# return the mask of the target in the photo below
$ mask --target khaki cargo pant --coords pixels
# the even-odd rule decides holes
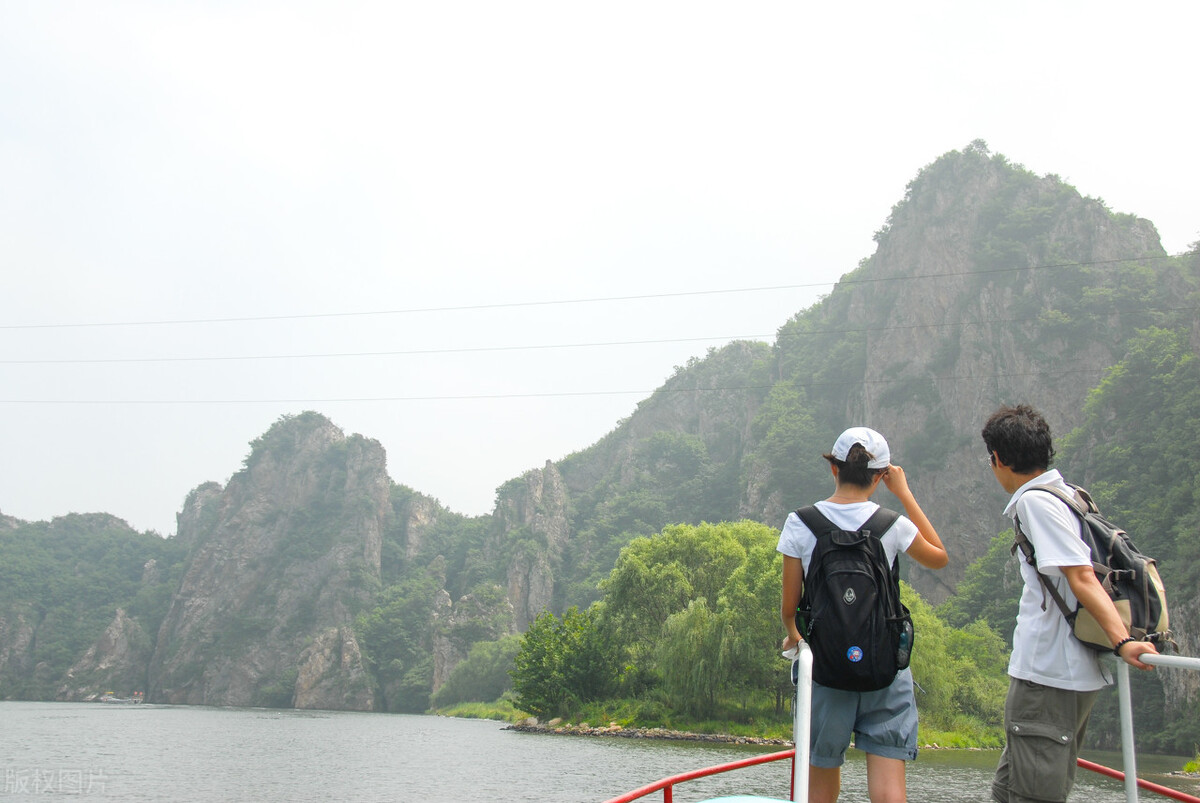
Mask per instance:
[[[1081,692],[1052,688],[1028,681],[1011,678],[1005,709],[1006,742],[992,783],[992,796],[999,803],[1023,803],[1027,801],[1058,803],[1065,801],[1073,786],[1079,749],[1098,691]]]

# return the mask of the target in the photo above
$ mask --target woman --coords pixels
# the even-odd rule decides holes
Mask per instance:
[[[868,794],[872,803],[903,803],[906,799],[904,761],[917,758],[917,717],[911,672],[907,668],[898,672],[890,685],[877,691],[853,692],[813,683],[810,743],[809,800],[815,803],[835,803],[840,790],[840,769],[853,734],[857,748],[867,753]],[[941,569],[949,560],[940,538],[914,498],[901,467],[890,463],[890,450],[883,436],[870,428],[854,427],[842,433],[825,459],[829,461],[835,485],[834,494],[814,506],[832,523],[845,531],[857,531],[880,506],[869,500],[881,482],[901,501],[907,515],[901,517],[880,537],[889,565],[901,551],[926,568]],[[781,616],[787,634],[782,646],[786,651],[803,640],[794,619],[817,538],[793,511],[786,520],[777,548],[784,556]]]

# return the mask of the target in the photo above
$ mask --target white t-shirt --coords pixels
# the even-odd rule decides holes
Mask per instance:
[[[780,536],[777,549],[780,553],[801,560],[806,576],[810,566],[812,553],[816,545],[816,538],[793,511],[788,516]],[[857,531],[880,506],[871,501],[849,504],[838,504],[820,500],[815,506],[836,526],[850,532]],[[894,524],[881,538],[889,565],[899,553],[906,552],[918,533],[916,525],[902,514]]]
[[[1098,653],[1084,645],[1071,635],[1068,623],[1052,597],[1043,588],[1036,573],[1040,571],[1054,585],[1070,609],[1074,609],[1077,600],[1059,567],[1091,564],[1089,549],[1080,537],[1080,522],[1066,504],[1048,493],[1026,491],[1033,485],[1053,485],[1072,493],[1057,470],[1050,470],[1020,487],[1011,498],[1004,512],[1010,518],[1019,518],[1022,529],[1033,546],[1037,569],[1029,565],[1019,549],[1016,554],[1024,583],[1014,633],[1008,673],[1013,678],[1028,680],[1050,687],[1078,691],[1090,691],[1102,688],[1111,682],[1102,671]]]

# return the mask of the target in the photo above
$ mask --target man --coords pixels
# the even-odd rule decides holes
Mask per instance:
[[[992,414],[982,430],[990,465],[999,484],[1012,495],[1004,513],[1018,522],[1034,548],[1036,568],[1022,558],[1019,568],[1024,581],[1008,670],[1010,685],[1005,708],[1006,743],[993,781],[992,795],[1000,803],[1023,803],[1027,801],[1065,801],[1073,785],[1078,752],[1097,693],[1110,682],[1102,670],[1098,652],[1077,641],[1056,603],[1046,604],[1038,572],[1046,576],[1072,608],[1078,601],[1097,619],[1112,643],[1116,655],[1138,669],[1152,669],[1139,658],[1144,654],[1158,652],[1151,643],[1133,640],[1092,570],[1089,549],[1080,537],[1080,521],[1065,503],[1046,492],[1026,493],[1035,486],[1052,485],[1071,493],[1059,471],[1049,469],[1054,453],[1050,428],[1041,415],[1030,406],[1002,407]]]

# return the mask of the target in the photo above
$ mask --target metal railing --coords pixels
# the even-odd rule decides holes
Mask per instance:
[[[1129,675],[1129,666],[1124,660],[1118,660],[1117,667],[1118,701],[1120,717],[1122,755],[1124,772],[1112,776],[1120,775],[1124,783],[1127,803],[1137,803],[1139,786],[1163,795],[1166,787],[1150,788],[1154,785],[1138,780],[1137,775]],[[1141,660],[1149,665],[1187,669],[1200,672],[1200,658],[1165,655],[1142,655]],[[1169,797],[1191,803],[1200,803],[1200,798],[1169,790]],[[1107,768],[1080,760],[1080,766],[1098,772]],[[1101,774],[1116,773],[1110,770]]]
[[[663,791],[663,803],[673,803],[673,786],[680,783],[751,766],[795,757],[794,749],[754,757],[724,764],[716,765],[667,777],[655,782],[610,799],[604,803],[628,803],[658,791]]]
[[[673,803],[673,786],[680,783],[756,765],[787,759],[793,759],[792,787],[789,800],[802,802],[807,800],[809,762],[808,758],[811,698],[812,654],[806,643],[802,643],[794,658],[797,693],[794,709],[794,741],[796,748],[673,775],[611,799],[604,803],[627,803],[662,790],[664,803]],[[1137,803],[1139,788],[1186,803],[1200,803],[1200,798],[1137,778],[1129,678],[1129,665],[1122,661],[1117,661],[1118,706],[1120,714],[1123,772],[1079,758],[1077,763],[1081,768],[1123,781],[1127,803]],[[1200,658],[1163,655],[1143,655],[1141,660],[1151,665],[1200,671]]]
[[[792,786],[790,798],[793,801],[807,801],[809,782],[809,763],[813,656],[808,644],[803,641],[797,645],[795,657],[794,681],[796,685],[796,698],[794,706],[794,748]]]
[[[663,791],[663,803],[673,803],[673,786],[679,783],[756,765],[786,759],[793,759],[792,786],[790,800],[795,801],[807,801],[809,762],[809,745],[812,680],[812,652],[807,643],[801,642],[797,647],[785,653],[785,657],[793,658],[793,681],[796,686],[793,727],[795,748],[704,768],[671,776],[610,799],[604,803],[628,803],[658,791]]]

